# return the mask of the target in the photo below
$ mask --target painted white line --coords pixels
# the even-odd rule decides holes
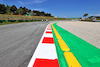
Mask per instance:
[[[49,59],[57,59],[57,54],[56,53],[54,44],[42,44],[38,47],[37,51],[38,50],[36,54],[35,53],[36,57],[36,58]]]
[[[48,31],[53,31],[51,30],[45,30]]]
[[[45,30],[51,32],[53,31],[51,30]]]
[[[51,34],[45,34],[44,37],[53,37],[53,35]]]

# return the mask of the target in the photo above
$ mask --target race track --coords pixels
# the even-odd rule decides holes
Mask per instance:
[[[38,44],[38,42],[39,42],[42,35],[46,27],[49,22],[31,22],[29,23],[21,23],[17,24],[1,25],[0,28],[0,67],[27,67],[28,64],[31,58],[31,57],[33,54]]]

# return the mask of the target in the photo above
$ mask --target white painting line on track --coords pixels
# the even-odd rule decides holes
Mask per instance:
[[[45,30],[51,32],[53,31],[51,30]]]
[[[36,57],[36,58],[49,59],[57,59],[57,54],[56,53],[54,44],[47,44],[49,45],[45,44],[41,44],[38,48],[37,50],[38,50],[36,54],[35,53]]]
[[[45,34],[44,37],[53,37],[53,35],[51,34]]]

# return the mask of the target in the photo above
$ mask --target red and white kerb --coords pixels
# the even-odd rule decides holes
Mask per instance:
[[[31,59],[29,64],[28,67],[59,67],[57,55],[55,46],[54,42],[51,28],[51,24],[49,24],[46,29],[37,47],[34,53],[32,58]]]

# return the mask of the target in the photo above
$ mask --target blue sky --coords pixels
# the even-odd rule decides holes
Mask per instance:
[[[95,15],[100,16],[100,0],[0,0],[0,4],[1,3],[6,5],[7,4],[11,6],[13,5],[13,4],[17,6],[18,9],[20,6],[24,7],[25,5],[25,7],[30,9],[35,10],[43,11],[47,13],[51,13],[53,16],[64,17],[70,18],[77,17],[84,17],[82,16],[86,13],[88,13],[90,17],[92,15],[97,16]]]

